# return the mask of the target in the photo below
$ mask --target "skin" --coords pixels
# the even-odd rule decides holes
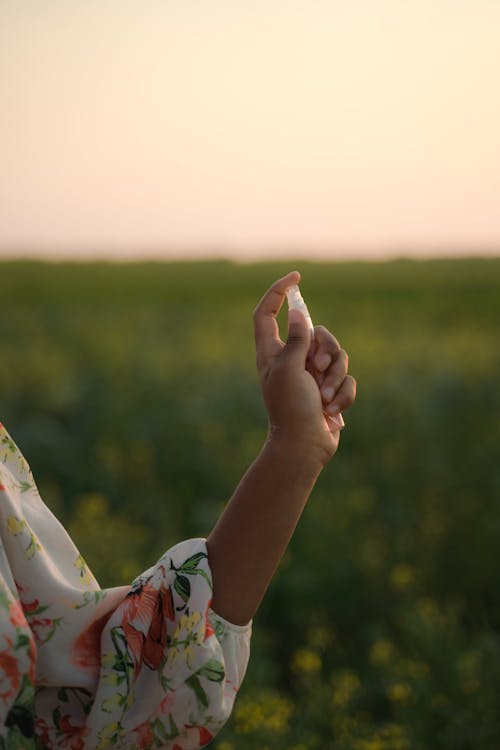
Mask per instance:
[[[207,540],[208,555],[213,579],[212,609],[233,624],[244,625],[254,617],[289,542],[318,476],[337,451],[341,429],[337,415],[352,406],[356,395],[356,381],[348,373],[348,356],[331,333],[322,326],[315,326],[315,338],[312,345],[305,317],[298,311],[290,311],[288,337],[285,344],[280,338],[276,317],[284,302],[287,288],[300,282],[300,273],[293,271],[275,282],[261,299],[254,312],[254,322],[257,368],[269,422],[267,438],[261,451],[240,482]]]

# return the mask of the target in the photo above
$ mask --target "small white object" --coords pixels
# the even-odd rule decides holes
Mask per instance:
[[[311,340],[314,340],[314,326],[306,304],[297,285],[293,285],[286,292],[289,310],[294,309],[299,310],[305,317],[309,326],[311,334]]]
[[[309,327],[311,335],[311,341],[314,341],[314,326],[306,304],[302,296],[298,285],[293,285],[286,292],[289,310],[296,309],[300,311],[305,317]],[[335,423],[339,430],[344,429],[345,423],[341,413],[338,413],[333,417],[326,412],[324,413]]]

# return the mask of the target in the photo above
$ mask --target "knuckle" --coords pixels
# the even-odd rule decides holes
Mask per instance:
[[[257,351],[256,355],[255,360],[256,367],[259,372],[263,370],[265,366],[267,361],[266,358],[262,352],[258,351]]]
[[[340,357],[344,360],[346,367],[348,364],[349,360],[349,356],[345,349],[341,348],[339,352]]]
[[[342,398],[346,405],[346,407],[352,405],[356,397],[357,385],[356,380],[349,376],[346,379],[346,386],[343,390],[342,394]]]

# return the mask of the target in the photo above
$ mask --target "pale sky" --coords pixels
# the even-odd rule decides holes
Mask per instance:
[[[0,256],[22,253],[116,255],[202,254],[255,256],[289,254],[296,249],[334,258],[352,255],[500,253],[500,2],[496,0],[140,0],[0,0]]]

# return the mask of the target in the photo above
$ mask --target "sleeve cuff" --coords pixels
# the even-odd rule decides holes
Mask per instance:
[[[252,618],[248,623],[241,625],[233,623],[229,621],[221,616],[211,608],[209,608],[209,612],[211,619],[214,618],[216,619],[224,625],[225,630],[229,630],[239,634],[243,634],[251,631],[253,622]]]

